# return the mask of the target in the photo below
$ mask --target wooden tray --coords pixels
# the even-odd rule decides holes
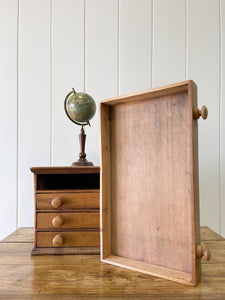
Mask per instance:
[[[198,173],[198,136],[196,119],[201,115],[207,118],[207,111],[197,109],[196,85],[191,81],[186,81],[181,83],[102,101],[100,105],[101,121],[101,251],[101,260],[104,262],[194,286],[200,281],[200,258],[203,253],[200,244],[199,204]],[[197,258],[196,254],[197,246],[201,248]]]

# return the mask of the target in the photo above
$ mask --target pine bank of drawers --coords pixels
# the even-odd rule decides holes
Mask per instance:
[[[31,255],[48,254],[98,254],[100,243],[99,231],[100,226],[99,221],[99,167],[43,167],[41,168],[30,168],[34,175],[35,209],[35,234],[34,247]]]

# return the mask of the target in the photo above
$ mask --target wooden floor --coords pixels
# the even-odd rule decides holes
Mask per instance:
[[[225,239],[206,227],[201,227],[201,236],[203,243],[211,249],[212,253],[212,257],[210,262],[202,261],[202,282],[196,287],[191,287],[143,274],[99,262],[99,255],[79,255],[45,256],[29,256],[33,246],[33,228],[21,228],[2,241],[0,243],[0,299],[92,299],[176,299],[208,299],[212,300],[221,299],[225,300]]]

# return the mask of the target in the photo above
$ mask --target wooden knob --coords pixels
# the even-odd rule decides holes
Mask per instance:
[[[207,248],[205,248],[200,245],[197,246],[196,254],[197,258],[202,258],[203,256],[205,260],[208,261],[210,260],[211,256],[211,251]]]
[[[54,247],[59,247],[63,245],[64,241],[64,239],[62,235],[60,234],[57,235],[53,238],[52,243]]]
[[[55,198],[51,200],[51,204],[53,208],[58,208],[62,206],[63,202],[61,197],[55,197]]]
[[[211,252],[208,248],[204,248],[206,249],[203,249],[203,255],[205,260],[208,261],[211,259]]]
[[[54,228],[55,226],[57,228],[61,226],[62,224],[63,226],[64,220],[63,216],[59,215],[55,216],[52,220],[52,224]]]
[[[202,106],[201,110],[196,107],[193,108],[193,116],[194,120],[195,120],[199,119],[200,115],[203,119],[207,119],[208,115],[208,110],[206,106]]]

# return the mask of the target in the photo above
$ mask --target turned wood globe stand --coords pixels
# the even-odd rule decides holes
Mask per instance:
[[[80,150],[79,159],[78,161],[72,163],[72,166],[93,166],[93,163],[88,161],[86,158],[85,148],[86,136],[83,126],[81,128],[81,133],[79,135]]]

